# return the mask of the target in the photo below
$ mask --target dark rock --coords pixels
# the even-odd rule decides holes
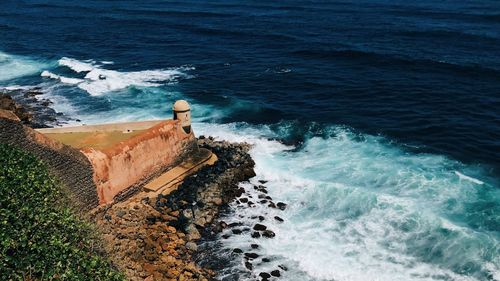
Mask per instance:
[[[243,253],[243,251],[241,249],[237,248],[233,249],[233,252],[236,253]]]
[[[281,210],[285,210],[287,205],[288,204],[286,204],[282,202],[279,202],[275,205]]]
[[[28,98],[29,97],[34,97],[34,96],[43,94],[42,92],[34,91],[26,91],[28,92],[24,93],[24,97]]]
[[[283,222],[284,220],[278,216],[275,216],[274,219],[280,222]]]
[[[249,253],[245,253],[245,257],[250,259],[254,259],[259,257],[260,256],[256,253],[251,253],[251,252]]]
[[[259,247],[259,245],[257,244],[251,244],[251,248],[254,249],[260,248]]]
[[[262,216],[257,217],[259,218],[259,221],[263,221],[266,219]]]
[[[229,226],[223,221],[220,221],[220,222],[216,224],[213,228],[213,231],[217,233],[221,232],[226,228]]]
[[[269,181],[263,180],[259,180],[259,183],[264,184],[268,182]]]
[[[285,271],[289,270],[288,269],[286,266],[282,265],[278,265],[279,268]]]
[[[267,238],[271,238],[275,237],[275,233],[273,231],[269,230],[265,230],[264,232],[263,230],[262,236]]]
[[[252,238],[260,238],[261,236],[262,235],[258,232],[253,232],[251,235]]]
[[[232,230],[233,234],[234,234],[238,235],[242,233],[242,230],[238,229],[234,229]]]
[[[247,261],[246,263],[245,261],[245,266],[248,270],[252,270],[253,268],[252,264],[251,263]]]
[[[272,202],[267,206],[271,208],[276,208],[276,205]]]
[[[273,270],[272,272],[271,270],[271,275],[275,277],[280,277],[281,275],[279,270]]]
[[[264,225],[260,224],[255,224],[253,228],[255,230],[259,231],[263,231],[267,229],[268,228]]]
[[[262,258],[262,262],[268,263],[269,261],[270,263],[270,259],[268,258]]]
[[[259,203],[264,204],[268,202],[267,200],[263,200],[259,201]]]
[[[243,194],[245,193],[245,189],[242,187],[240,187],[235,193],[235,197],[239,197]]]
[[[247,203],[249,201],[248,198],[240,198],[239,201],[243,203]]]
[[[52,104],[53,103],[49,100],[45,100],[41,102],[41,105],[46,107]]]
[[[149,214],[146,218],[148,224],[152,225],[152,224],[156,223],[157,219],[155,216],[150,215]]]
[[[229,234],[225,234],[221,236],[223,237],[221,238],[227,239],[231,236]]]
[[[239,226],[243,225],[242,224],[241,222],[233,222],[235,223],[231,223],[227,225],[227,226],[231,228]]]
[[[175,228],[176,228],[176,230],[184,231],[184,230],[187,226],[189,223],[189,219],[184,216],[182,213],[177,219],[178,220],[175,220],[168,222],[169,225]]]
[[[268,279],[272,276],[268,273],[266,272],[262,272],[258,275],[262,278],[264,279]]]

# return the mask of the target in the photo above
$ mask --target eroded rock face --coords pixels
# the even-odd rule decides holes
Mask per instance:
[[[12,112],[25,124],[30,124],[33,118],[33,115],[27,111],[25,107],[15,102],[10,95],[0,93],[0,109],[7,110]]]

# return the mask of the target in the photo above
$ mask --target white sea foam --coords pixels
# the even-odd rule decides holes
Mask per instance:
[[[254,272],[247,279],[256,279],[259,272],[277,269],[281,263],[290,269],[281,272],[284,280],[482,280],[480,274],[488,274],[498,279],[499,259],[490,256],[498,253],[498,235],[474,230],[455,218],[464,214],[464,209],[478,200],[478,192],[487,188],[470,188],[480,183],[480,171],[474,171],[444,157],[436,155],[408,153],[379,137],[354,134],[348,130],[338,127],[325,128],[332,136],[327,138],[315,137],[308,139],[299,150],[270,139],[280,138],[291,127],[285,124],[273,129],[269,126],[254,126],[243,123],[231,124],[194,123],[193,128],[197,135],[204,134],[235,142],[250,142],[253,146],[251,153],[256,163],[256,176],[251,183],[256,184],[259,179],[267,180],[269,194],[275,202],[282,201],[289,204],[285,211],[271,209],[259,204],[247,209],[233,204],[234,215],[223,219],[228,223],[238,221],[252,227],[255,222],[251,217],[257,215],[266,215],[265,224],[276,233],[275,239],[254,239],[247,235],[234,235],[221,241],[226,249],[240,248],[247,252],[251,243],[260,244],[260,248],[253,251],[272,260],[268,263],[254,262]],[[141,87],[140,98],[152,107],[142,108],[121,106],[100,114],[75,115],[86,123],[165,118],[164,105],[158,106],[148,98],[168,95],[168,101],[183,98],[182,94],[162,92],[162,88],[148,87],[169,82],[175,74],[161,70],[126,72],[105,69],[91,60],[86,62],[65,60],[64,65],[84,77],[77,86],[94,95],[125,88],[132,85]],[[233,109],[221,109],[192,102],[194,120],[204,122],[204,115],[218,114],[222,116]],[[251,200],[256,200],[258,195],[251,184],[242,184]],[[241,259],[235,259],[230,267],[246,271]],[[475,274],[467,275],[461,271],[471,265],[478,268]],[[60,76],[47,72],[45,76],[62,81]],[[271,219],[277,215],[286,220],[283,224]],[[230,269],[220,274],[230,274]]]
[[[180,78],[188,78],[189,76],[185,72],[193,69],[190,67],[183,67],[168,69],[146,70],[142,71],[122,72],[115,70],[108,70],[93,61],[81,61],[66,57],[59,60],[59,65],[67,67],[76,73],[86,73],[83,79],[62,76],[46,71],[42,72],[42,76],[59,80],[64,83],[69,84],[74,84],[88,93],[93,96],[98,96],[107,93],[121,90],[131,86],[144,87],[154,87],[163,85],[166,83],[173,82]]]
[[[457,171],[454,172],[460,179],[469,181],[479,185],[483,185],[484,183],[484,182],[480,180],[463,174]]]
[[[58,75],[55,74],[49,71],[43,71],[41,74],[42,77],[46,77],[48,78],[60,80],[62,83],[76,85],[81,83],[85,81],[82,79],[66,77]]]
[[[27,57],[12,55],[6,53],[0,52],[0,82],[11,80],[25,76],[30,75],[38,74],[41,70],[49,65],[48,63],[41,61],[32,59]]]
[[[64,66],[66,66],[74,71],[78,73],[83,72],[87,72],[91,71],[96,67],[92,64],[93,62],[94,61],[83,62],[75,59],[64,57],[58,61],[59,65]]]
[[[480,276],[460,273],[461,269],[473,265],[479,267],[484,274],[498,275],[499,267],[491,256],[498,252],[498,237],[473,230],[447,218],[442,212],[460,213],[466,204],[477,201],[477,195],[471,192],[469,181],[458,181],[450,172],[456,163],[441,156],[421,154],[417,155],[409,154],[394,146],[387,144],[379,137],[368,136],[358,137],[341,128],[332,128],[333,138],[310,138],[299,151],[290,151],[290,147],[267,139],[276,137],[276,133],[266,126],[250,126],[243,124],[193,124],[195,132],[233,141],[247,141],[254,145],[251,153],[256,162],[257,177],[252,180],[255,185],[258,179],[268,180],[266,186],[274,202],[281,201],[289,204],[284,212],[258,204],[251,208],[245,208],[233,203],[234,215],[223,219],[227,222],[242,222],[250,227],[256,222],[251,216],[265,215],[264,224],[277,234],[274,239],[255,239],[247,235],[233,235],[228,239],[220,239],[227,249],[238,248],[271,258],[270,263],[253,262],[254,272],[248,279],[258,278],[258,272],[278,269],[278,264],[285,264],[290,270],[282,273],[284,280],[482,280]],[[249,199],[256,201],[258,194],[251,184],[243,184]],[[242,258],[231,265],[245,271]],[[279,223],[271,219],[276,215],[285,219],[285,223]],[[260,244],[260,249],[253,250],[248,247],[253,243]],[[448,207],[449,202],[460,202],[454,209]],[[229,274],[230,270],[221,273]]]
[[[13,85],[9,85],[11,86],[1,87],[0,88],[1,89],[3,89],[8,91],[23,90],[29,90],[34,88],[34,86],[29,86]]]

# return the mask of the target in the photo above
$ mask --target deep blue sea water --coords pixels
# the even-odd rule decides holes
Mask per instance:
[[[270,263],[255,264],[252,273],[243,268],[243,260],[235,257],[220,276],[229,280],[237,278],[252,279],[261,271],[275,269],[281,263],[290,269],[283,273],[283,280],[500,280],[500,1],[279,1],[112,1],[2,0],[0,4],[0,87],[41,87],[56,109],[85,123],[96,123],[171,117],[170,107],[175,99],[187,99],[193,107],[195,133],[254,143],[252,155],[257,161],[257,179],[268,180],[270,196],[289,203],[287,210],[278,214],[286,219],[284,224],[267,222],[277,235],[274,239],[260,241],[259,253],[273,258]],[[261,207],[241,209],[235,205],[226,219],[252,224],[251,214],[266,213],[272,217],[274,211]],[[220,242],[224,249],[249,247],[252,237],[235,236]]]

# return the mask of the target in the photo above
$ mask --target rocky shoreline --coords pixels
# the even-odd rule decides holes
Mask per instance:
[[[221,231],[222,224],[216,222],[222,208],[245,191],[237,185],[241,182],[247,181],[255,175],[253,168],[255,164],[248,153],[250,145],[243,143],[238,144],[201,137],[198,141],[199,146],[213,151],[218,157],[218,161],[212,166],[206,166],[187,178],[176,190],[167,195],[159,195],[155,197],[133,197],[109,206],[101,207],[93,211],[90,216],[102,234],[106,251],[117,268],[126,274],[128,280],[214,280],[217,273],[209,268],[204,268],[195,263],[194,257],[198,250],[198,241],[215,231]]]
[[[226,239],[231,235],[249,235],[253,238],[273,238],[276,234],[263,224],[264,216],[251,217],[258,223],[246,226],[241,223],[226,223],[220,218],[230,212],[229,204],[233,202],[242,207],[251,208],[258,204],[263,204],[275,209],[284,209],[287,205],[280,202],[274,203],[267,193],[264,180],[252,187],[260,194],[254,199],[245,188],[238,186],[243,182],[249,183],[250,178],[255,176],[254,168],[255,164],[249,153],[251,146],[245,143],[231,143],[224,141],[217,141],[210,137],[200,136],[197,142],[199,147],[208,149],[218,156],[218,161],[212,166],[206,166],[186,178],[177,189],[166,195],[160,194],[153,197],[149,197],[140,192],[146,181],[132,189],[124,196],[117,196],[113,204],[95,208],[87,214],[90,221],[95,224],[97,232],[102,239],[101,247],[117,269],[125,274],[127,280],[215,280],[223,269],[228,266],[227,262],[240,260],[246,268],[246,272],[237,272],[228,280],[237,280],[241,277],[252,277],[264,280],[280,276],[280,271],[287,270],[284,266],[270,272],[252,273],[253,262],[266,262],[269,258],[261,257],[254,251],[259,245],[253,244],[247,249],[226,249],[223,257],[216,252],[206,247],[208,240],[215,246],[219,238]],[[0,94],[0,108],[12,111],[25,125],[35,128],[49,127],[62,124],[55,117],[62,116],[49,107],[50,102],[35,97],[44,93],[33,90],[18,90]],[[274,217],[278,221],[283,220],[279,217]]]
[[[10,89],[0,88],[0,109],[11,111],[20,119],[23,124],[35,128],[46,128],[63,125],[70,121],[81,122],[77,119],[72,119],[64,115],[63,113],[55,111],[51,106],[54,103],[49,99],[40,97],[45,94],[41,88],[34,87],[27,89]]]

